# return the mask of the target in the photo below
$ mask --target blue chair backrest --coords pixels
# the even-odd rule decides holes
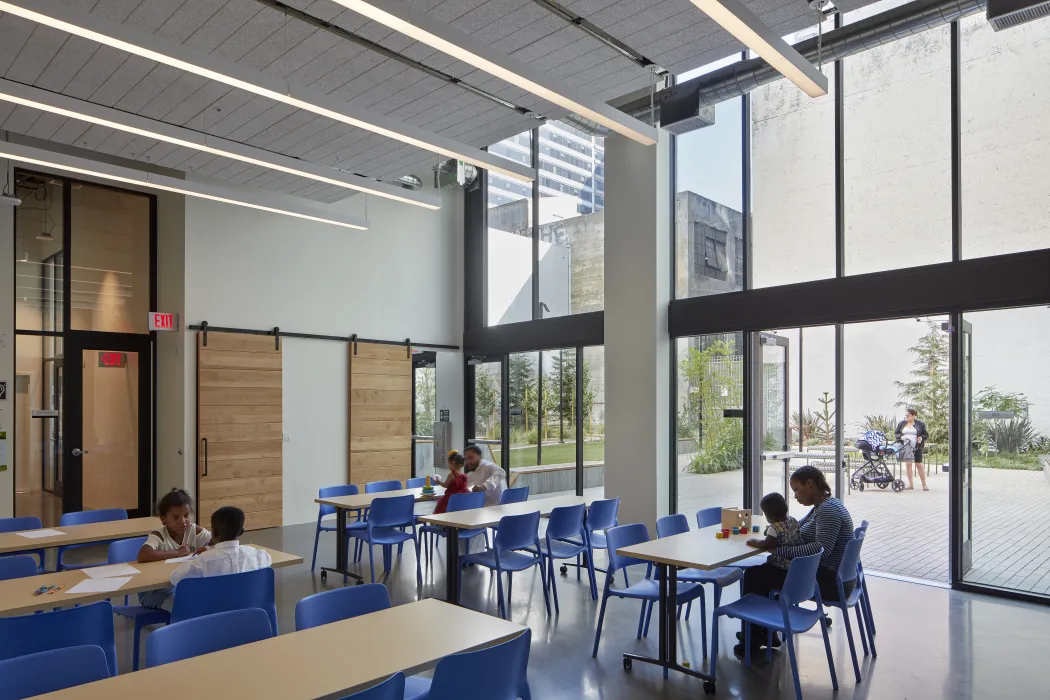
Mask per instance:
[[[0,557],[0,581],[33,576],[37,574],[37,565],[36,561],[32,556],[24,555],[15,555],[11,556]]]
[[[709,527],[715,525],[720,525],[722,521],[721,512],[721,507],[712,507],[698,510],[696,516],[697,525],[698,529]]]
[[[689,526],[687,517],[683,514],[674,514],[658,518],[656,522],[657,537],[662,538],[684,533],[689,531]]]
[[[138,553],[147,538],[145,537],[138,537],[134,538],[129,538],[112,542],[108,548],[108,564],[114,564],[136,561]]]
[[[273,637],[278,634],[275,600],[274,571],[268,567],[253,571],[201,578],[184,578],[177,584],[171,619],[172,623],[225,611],[253,608],[260,608],[266,612],[271,622]]]
[[[40,518],[33,516],[26,516],[22,517],[0,518],[0,533],[15,532],[42,528],[42,522]]]
[[[80,645],[34,653],[0,662],[0,700],[18,700],[81,685],[110,677],[106,655],[102,648],[96,645]]]
[[[426,482],[426,477],[417,477],[415,478],[411,478],[406,480],[405,484],[406,488],[420,488],[425,486]]]
[[[296,605],[295,612],[296,630],[303,630],[390,608],[391,604],[387,588],[382,584],[365,584],[334,589],[315,594],[302,599]]]
[[[128,516],[126,510],[118,508],[111,508],[109,509],[103,509],[65,513],[61,515],[59,525],[66,526],[122,520],[127,520]]]
[[[538,529],[540,513],[537,511],[532,513],[504,516],[500,520],[499,525],[493,545],[494,549],[498,551],[513,550],[536,546],[538,542]]]
[[[170,624],[151,633],[147,641],[146,667],[154,667],[270,638],[271,634],[270,621],[265,611],[257,608],[250,608],[211,614]]]
[[[823,548],[817,554],[795,558],[790,561],[789,568],[780,595],[780,600],[786,605],[793,606],[813,598],[816,592],[816,576],[823,552]]]
[[[32,615],[0,618],[0,660],[9,659],[39,652],[82,645],[94,645],[100,647],[105,653],[110,676],[117,676],[117,667],[112,606],[107,600],[92,604]]]
[[[522,487],[510,488],[505,490],[501,495],[500,504],[503,505],[528,501],[529,491],[529,486],[524,486]]]
[[[487,700],[516,700],[521,697],[527,678],[528,659],[531,643],[531,629],[526,629],[522,634],[508,641],[477,651],[467,652],[446,657],[438,662],[428,696],[428,700],[460,700],[464,698],[483,698]]]
[[[863,538],[851,540],[847,543],[836,574],[837,581],[844,584],[856,580],[859,574],[860,555]]]
[[[587,526],[590,531],[607,530],[617,525],[618,509],[620,499],[618,498],[598,500],[592,502],[588,510],[587,519]]]
[[[855,528],[854,535],[855,539],[862,539],[866,534],[869,524],[868,520],[863,520],[859,527]]]
[[[381,481],[367,483],[365,489],[365,493],[374,493],[398,490],[402,490],[402,483],[398,480],[387,480]]]
[[[584,532],[585,504],[557,507],[551,510],[546,532],[546,537],[551,540],[581,537]]]
[[[484,500],[485,494],[482,492],[471,492],[450,495],[447,505],[446,512],[454,512],[475,509],[484,507]]]
[[[356,483],[336,486],[319,488],[319,498],[331,498],[359,494],[359,489]],[[335,514],[337,509],[332,505],[319,504],[319,518]]]
[[[607,569],[610,579],[614,572],[622,568],[636,564],[646,564],[647,562],[633,557],[629,557],[617,554],[616,551],[621,548],[649,541],[649,535],[646,525],[641,523],[635,523],[610,528],[606,533],[609,564]]]
[[[369,529],[376,527],[397,527],[411,525],[414,519],[414,497],[410,495],[376,498],[372,502],[368,518]]]
[[[342,700],[403,700],[404,696],[405,680],[405,675],[401,672],[397,672],[386,680],[366,690],[355,693]]]

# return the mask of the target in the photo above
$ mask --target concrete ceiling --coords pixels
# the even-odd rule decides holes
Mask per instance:
[[[382,179],[427,171],[440,157],[371,133],[9,15],[0,16],[0,76],[303,159]],[[517,112],[283,14],[254,0],[61,0],[65,4],[175,40],[276,77],[280,77],[480,148],[532,127],[533,122]],[[560,79],[578,91],[607,100],[649,85],[650,73],[531,0],[410,0],[411,4]],[[242,184],[325,201],[338,201],[351,193],[347,190],[0,101],[0,129]],[[565,0],[561,3],[673,73],[682,73],[741,50],[740,45],[687,0]],[[552,119],[565,115],[562,109],[351,12],[329,0],[283,0],[287,4]],[[804,0],[746,0],[745,4],[783,35],[814,24],[814,16]],[[868,4],[870,0],[843,0],[836,4],[845,11]]]

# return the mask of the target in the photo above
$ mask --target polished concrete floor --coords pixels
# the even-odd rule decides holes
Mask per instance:
[[[1045,662],[1050,656],[1050,608],[872,577],[870,583],[877,629],[878,659],[862,658],[862,683],[854,681],[842,618],[834,611],[833,648],[841,690],[833,694],[820,634],[817,630],[798,637],[800,670],[805,698],[934,699],[1046,697]],[[704,696],[700,682],[674,673],[665,681],[657,668],[635,663],[631,672],[623,671],[622,652],[656,653],[656,636],[638,642],[634,637],[639,604],[610,600],[598,659],[590,658],[598,610],[583,581],[578,583],[570,569],[570,577],[559,577],[561,616],[546,618],[538,573],[516,575],[511,610],[513,620],[530,626],[534,633],[529,672],[534,698],[695,698]],[[282,633],[294,630],[294,604],[303,597],[342,583],[330,578],[325,584],[309,568],[314,525],[300,525],[249,533],[244,540],[303,555],[307,564],[278,570],[278,614]],[[760,656],[748,670],[728,652],[732,628],[723,629],[718,669],[717,698],[793,698],[786,653],[777,652],[769,665]],[[409,546],[387,580],[395,605],[426,596],[443,596],[443,550],[432,573],[425,571],[423,589],[415,586],[415,560]],[[484,571],[469,570],[464,574],[463,603],[495,615],[495,581]],[[693,620],[680,628],[682,659],[701,667],[699,610],[694,608]],[[117,621],[122,670],[130,668],[130,633],[124,621]],[[334,562],[334,534],[324,534],[321,540],[319,564]],[[367,576],[367,558],[362,572]]]

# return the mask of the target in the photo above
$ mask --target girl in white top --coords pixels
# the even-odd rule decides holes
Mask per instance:
[[[161,527],[151,532],[138,552],[137,561],[141,563],[159,561],[203,552],[212,539],[212,533],[192,522],[192,501],[188,493],[180,489],[173,489],[161,499],[157,508],[158,516],[161,522]],[[140,604],[145,607],[163,609],[170,611],[174,592],[172,588],[139,593]]]

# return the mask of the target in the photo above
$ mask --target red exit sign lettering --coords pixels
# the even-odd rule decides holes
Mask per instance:
[[[149,330],[154,331],[173,331],[178,330],[178,315],[170,313],[156,312],[149,312]]]
[[[98,366],[101,368],[120,368],[126,366],[126,353],[118,352],[107,352],[103,351],[98,353]]]

